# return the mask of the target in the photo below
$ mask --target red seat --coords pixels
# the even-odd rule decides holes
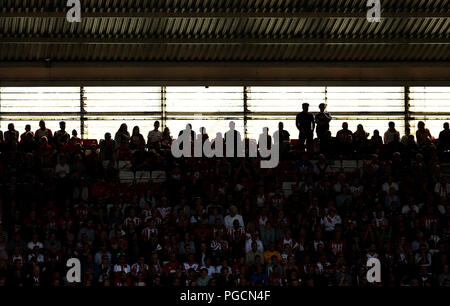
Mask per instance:
[[[299,140],[297,139],[291,139],[291,143],[294,147],[298,147],[299,145]]]
[[[95,139],[84,139],[83,142],[83,147],[85,148],[89,148],[93,146],[97,147],[98,145],[98,141]]]

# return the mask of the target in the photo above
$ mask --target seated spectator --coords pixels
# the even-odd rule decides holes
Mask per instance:
[[[37,157],[41,159],[42,163],[47,166],[50,166],[52,163],[52,158],[54,154],[54,151],[52,147],[49,143],[47,137],[43,136],[40,140],[39,143],[39,147],[36,153]]]
[[[336,214],[336,210],[333,206],[330,210],[329,208],[328,214],[326,216],[322,218],[321,222],[324,226],[325,231],[328,232],[334,231],[336,225],[342,223],[341,217],[340,216]]]
[[[192,253],[187,256],[187,260],[182,266],[183,270],[185,273],[192,269],[193,271],[197,272],[201,269],[200,268],[199,264],[195,261],[195,257],[193,253]]]
[[[63,155],[62,154],[59,158],[59,163],[56,165],[55,170],[55,174],[57,178],[63,179],[69,176],[70,172],[70,168],[68,164],[66,162],[66,157]]]
[[[118,261],[114,266],[114,272],[116,279],[121,281],[123,278],[124,277],[128,277],[128,276],[131,272],[131,268],[129,264],[126,261],[126,257],[123,255],[121,255],[118,260]]]
[[[314,173],[318,178],[322,178],[327,174],[332,172],[332,170],[326,159],[324,154],[319,154],[318,160],[314,165]]]
[[[68,144],[71,151],[75,151],[77,147],[79,148],[81,147],[82,141],[78,136],[78,134],[76,130],[74,128],[72,131],[72,136],[69,140]]]
[[[393,188],[397,191],[399,190],[399,186],[398,183],[393,181],[393,177],[391,175],[389,176],[388,176],[387,180],[382,186],[382,190],[385,194],[389,194],[389,193],[392,187]]]
[[[313,165],[308,159],[308,153],[305,152],[301,154],[301,158],[297,163],[297,167],[299,171],[299,180],[303,180],[304,179],[312,173],[313,169]]]
[[[38,242],[39,237],[37,233],[34,233],[31,240],[27,245],[28,250],[32,251],[35,250],[36,245],[39,249],[43,249],[44,247],[43,243],[39,241]]]
[[[436,182],[434,189],[435,194],[440,197],[448,197],[450,194],[450,183],[448,183],[446,177],[444,176],[442,176],[439,182]]]
[[[427,140],[431,142],[432,138],[430,131],[426,128],[425,129],[425,124],[423,121],[419,121],[418,124],[418,128],[416,132],[416,135],[417,143],[420,147],[425,145],[427,141]]]
[[[207,268],[202,268],[200,272],[200,276],[197,280],[197,286],[203,287],[208,285],[212,277],[209,275],[208,270]]]
[[[449,268],[449,264],[444,264],[442,268],[442,273],[439,274],[438,278],[438,282],[439,286],[445,286],[449,284],[450,284],[450,277]]]
[[[264,261],[266,263],[273,266],[279,264],[279,261],[281,261],[281,253],[274,247],[276,247],[275,243],[271,243],[268,249],[268,250],[265,251],[263,255]]]
[[[385,145],[385,152],[390,158],[395,152],[399,152],[400,154],[404,154],[405,146],[402,142],[400,142],[399,134],[394,134],[394,138],[393,139],[389,144]]]
[[[224,218],[224,225],[225,225],[227,229],[229,229],[233,227],[234,220],[238,220],[241,227],[245,227],[244,222],[242,216],[238,214],[238,211],[236,206],[231,206],[229,210],[229,214]]]
[[[261,253],[258,249],[258,246],[256,242],[252,242],[251,247],[251,248],[246,254],[246,264],[251,265],[255,264],[258,256],[261,261],[261,263],[264,263],[264,258],[262,252]]]
[[[247,239],[245,245],[245,251],[246,253],[250,251],[252,248],[252,244],[255,243],[257,244],[257,248],[260,253],[262,254],[264,251],[264,247],[262,241],[259,239],[258,232],[255,231],[250,234],[247,234]]]
[[[430,253],[429,253],[426,245],[425,244],[421,244],[419,249],[415,256],[415,263],[420,266],[423,267],[427,267],[431,266],[432,261],[432,257]]]
[[[413,212],[417,214],[419,213],[419,208],[414,202],[413,198],[410,197],[406,202],[407,203],[403,205],[401,213],[405,215],[407,215]]]
[[[388,193],[385,198],[385,205],[386,209],[388,209],[394,211],[401,208],[401,203],[400,198],[397,193],[398,191],[396,188],[392,187],[391,187]]]
[[[269,280],[267,275],[265,271],[263,270],[261,265],[257,265],[256,268],[255,272],[252,275],[250,279],[250,283],[254,286],[258,286],[265,285],[267,284]]]

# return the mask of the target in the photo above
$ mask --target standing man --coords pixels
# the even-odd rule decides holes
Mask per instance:
[[[62,121],[59,123],[60,129],[60,130],[54,133],[54,141],[57,148],[66,143],[66,140],[69,140],[70,138],[69,134],[66,131],[66,122]]]
[[[8,150],[14,149],[18,147],[17,146],[19,142],[19,132],[15,130],[14,124],[13,123],[9,123],[8,126],[8,132],[7,130],[4,134],[4,139]]]
[[[301,147],[303,147],[306,139],[306,145],[308,152],[312,150],[313,134],[315,126],[314,117],[309,111],[309,103],[303,103],[302,106],[303,111],[296,115],[296,125],[299,131],[299,143]]]
[[[41,138],[44,137],[46,137],[49,143],[51,143],[53,136],[53,134],[51,130],[47,128],[44,120],[40,120],[39,123],[40,130],[39,128],[34,134],[36,142],[38,142],[39,143]]]
[[[284,126],[283,122],[279,122],[278,126],[278,130],[274,133],[274,142],[278,139],[280,146],[280,150],[281,156],[285,157],[286,155],[289,151],[290,145],[289,140],[290,142],[290,135],[288,131],[284,130]]]
[[[324,103],[320,103],[319,108],[320,112],[315,116],[315,122],[317,125],[316,133],[320,141],[320,147],[321,151],[325,151],[323,150],[328,147],[328,139],[327,135],[329,131],[330,126],[329,124],[332,118],[330,114],[329,113],[325,111],[327,105]]]
[[[384,144],[388,144],[394,141],[395,136],[396,136],[397,134],[400,139],[400,135],[399,133],[395,128],[395,123],[391,121],[391,122],[388,123],[389,128],[388,129],[385,133],[384,136]]]
[[[160,123],[159,121],[155,121],[154,124],[154,130],[150,131],[148,134],[148,139],[147,144],[150,149],[159,149],[162,139],[162,134],[160,130],[159,132]]]

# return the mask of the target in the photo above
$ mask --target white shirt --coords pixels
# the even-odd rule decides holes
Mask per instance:
[[[411,208],[407,205],[404,205],[402,208],[402,214],[406,214],[405,215],[409,214],[410,211],[413,210],[417,213],[419,213],[419,208],[415,205],[414,204]]]
[[[439,182],[435,184],[434,192],[440,195],[441,196],[447,196],[450,192],[450,184],[448,183],[446,183],[446,186],[444,186]]]
[[[342,221],[339,215],[336,214],[336,215],[332,217],[329,215],[326,216],[322,218],[321,223],[322,224],[325,226],[325,231],[329,232],[334,230],[336,224],[341,224]]]
[[[384,136],[384,140],[385,144],[389,144],[390,142],[394,141],[394,137],[395,135],[399,135],[399,133],[398,131],[394,129],[394,131],[390,131],[389,129],[385,132]]]
[[[31,242],[33,241],[29,242],[27,246],[28,246],[28,249],[32,249],[30,250],[34,249],[35,246],[37,246],[40,248],[38,249],[43,249],[43,244],[40,242]]]
[[[334,183],[333,189],[336,193],[340,193],[342,192],[344,187],[349,186],[346,184],[342,184],[338,182],[335,185]]]
[[[360,186],[351,186],[350,188],[350,192],[351,190],[352,194],[361,194],[363,192],[364,188],[361,184]]]
[[[128,274],[129,272],[130,274],[130,266],[128,264],[122,265],[116,264],[114,267],[114,272],[124,272]]]
[[[391,192],[390,191],[390,188],[394,188],[398,191],[399,190],[399,186],[398,183],[394,182],[393,181],[390,185],[388,182],[385,182],[382,186],[382,190],[387,193]]]
[[[57,176],[57,177],[62,178],[66,177],[70,172],[70,168],[68,164],[65,164],[64,166],[58,163],[55,168],[55,172]]]
[[[252,250],[252,246],[253,240],[252,238],[246,240],[245,249],[246,254]],[[264,249],[262,241],[258,239],[258,240],[255,241],[257,245],[257,251],[264,253]]]
[[[148,133],[148,141],[149,139],[150,143],[154,143],[158,142],[162,140],[162,131],[161,133],[158,129],[157,131],[153,130]]]
[[[215,268],[216,269],[216,273],[221,273],[222,267],[222,265],[220,265]],[[229,274],[232,274],[232,270],[230,266],[229,268],[228,266]]]
[[[208,271],[208,275],[210,276],[214,276],[213,275],[218,272],[216,272],[216,268],[213,266],[208,267],[204,266],[202,266],[200,270],[205,269],[209,270]]]
[[[233,218],[231,215],[227,215],[224,219],[224,224],[227,228],[228,229],[232,228],[234,220],[238,220],[241,227],[244,227],[244,224],[243,219],[241,215],[236,214]]]

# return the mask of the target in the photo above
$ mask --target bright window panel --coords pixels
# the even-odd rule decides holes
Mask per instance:
[[[416,120],[411,121],[411,132],[415,134],[417,127],[418,121],[424,121],[426,128],[428,128],[433,136],[437,138],[443,129],[443,124],[446,122],[450,122],[450,87],[410,87],[410,92],[409,96],[410,100],[410,110],[413,114],[412,115]],[[413,113],[419,113],[421,114],[415,114]]]
[[[137,112],[161,112],[161,87],[85,87],[85,108],[86,112]]]
[[[290,134],[291,139],[297,139],[299,133],[295,125],[295,117],[285,117],[287,116],[281,117],[271,116],[269,117],[252,117],[252,120],[247,120],[247,132],[248,138],[258,140],[260,135],[265,127],[269,128],[269,134],[272,135],[278,129],[278,125],[280,121],[284,123],[284,129],[288,131]]]
[[[1,90],[1,112],[16,113],[35,113],[76,112],[80,111],[80,87],[3,87]]]
[[[410,92],[409,96],[410,100],[410,112],[421,112],[444,113],[450,113],[450,87],[410,87]]]
[[[185,112],[189,113],[194,112],[199,114],[215,112],[243,112],[243,87],[166,87],[166,111],[169,113],[176,113]]]
[[[161,121],[161,117],[151,116],[117,117],[90,117],[88,116],[85,122],[85,138],[88,139],[98,139],[96,140],[104,139],[104,133],[110,132],[113,138],[122,123],[127,123],[129,133],[131,134],[134,126],[139,126],[141,135],[142,134],[146,140],[147,138],[148,132],[153,129],[154,121],[157,120]]]
[[[166,121],[166,126],[170,128],[171,134],[174,138],[177,138],[180,131],[186,129],[187,124],[191,123],[192,127],[196,134],[200,134],[200,128],[205,126],[206,131],[210,138],[214,138],[217,133],[221,133],[223,138],[225,133],[225,132],[229,131],[229,124],[232,120],[235,124],[235,129],[241,133],[241,137],[244,138],[244,125],[243,118],[231,118],[215,117],[207,119],[200,117],[202,116],[197,116],[190,119],[173,117]]]
[[[404,112],[404,87],[327,87],[327,109],[330,113],[335,112]]]
[[[325,87],[250,87],[248,91],[248,108],[250,112],[299,112],[302,110],[302,103],[310,103],[309,111],[313,112],[318,111],[318,105],[325,101]]]

